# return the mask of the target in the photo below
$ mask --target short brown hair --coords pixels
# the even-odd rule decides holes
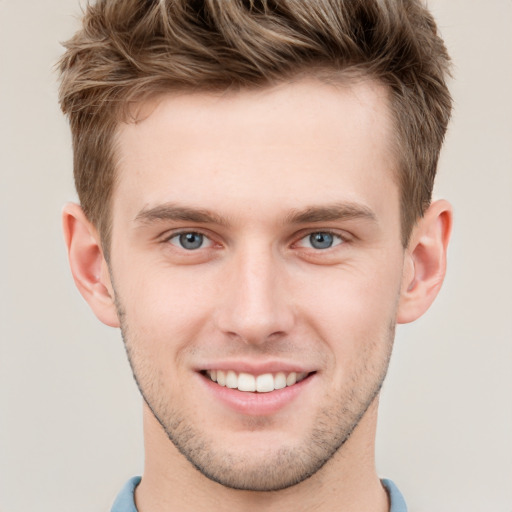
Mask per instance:
[[[110,202],[115,181],[114,139],[119,122],[128,120],[127,111],[132,104],[172,90],[212,90],[267,86],[288,80],[300,74],[353,73],[376,79],[389,88],[398,146],[398,179],[401,196],[402,242],[406,245],[413,225],[430,203],[439,154],[451,111],[451,99],[446,83],[449,67],[449,58],[432,16],[419,0],[99,0],[85,9],[81,29],[64,45],[67,49],[60,62],[61,80],[60,101],[63,112],[69,116],[73,140],[75,185],[85,213],[101,234],[104,251],[108,254],[110,234]]]

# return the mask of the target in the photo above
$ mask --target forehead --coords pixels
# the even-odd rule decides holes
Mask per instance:
[[[133,218],[140,209],[154,207],[167,202],[183,202],[187,206],[207,208],[229,215],[230,206],[246,204],[246,210],[261,214],[269,208],[279,205],[284,210],[325,202],[374,202],[373,208],[390,201],[398,202],[394,177],[396,164],[393,155],[392,125],[386,88],[371,80],[333,85],[310,79],[264,89],[217,93],[171,93],[143,106],[138,123],[124,123],[119,126],[117,153],[117,184],[113,199],[114,211]]]

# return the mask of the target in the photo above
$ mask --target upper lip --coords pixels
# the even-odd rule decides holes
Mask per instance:
[[[300,373],[311,373],[317,369],[307,365],[283,361],[273,361],[259,362],[239,360],[219,360],[221,361],[209,362],[197,367],[197,371],[214,370],[218,370],[227,371],[231,370],[240,373],[248,373],[254,375],[260,375],[270,373],[280,373],[278,372],[289,373],[293,372]]]

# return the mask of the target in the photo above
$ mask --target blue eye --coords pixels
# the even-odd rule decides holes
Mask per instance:
[[[168,241],[173,245],[188,250],[196,250],[211,245],[211,241],[201,233],[193,232],[185,232],[183,233],[179,233],[171,237]]]
[[[343,242],[343,239],[338,235],[328,232],[315,232],[310,234],[305,237],[300,241],[300,245],[303,247],[311,248],[319,250],[323,250],[331,248],[340,244]]]

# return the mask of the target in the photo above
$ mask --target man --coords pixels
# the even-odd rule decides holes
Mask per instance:
[[[78,288],[102,323],[121,329],[132,371],[144,400],[145,467],[143,477],[131,479],[116,501],[112,511],[237,510],[405,511],[405,503],[394,483],[378,479],[373,458],[378,399],[392,350],[395,325],[415,320],[429,308],[443,281],[452,210],[446,201],[430,202],[439,152],[450,115],[451,101],[445,82],[449,59],[431,17],[419,1],[363,0],[271,1],[100,0],[86,9],[81,30],[69,41],[62,62],[61,104],[70,121],[73,136],[75,180],[81,203],[64,207],[63,222],[71,267]]]

